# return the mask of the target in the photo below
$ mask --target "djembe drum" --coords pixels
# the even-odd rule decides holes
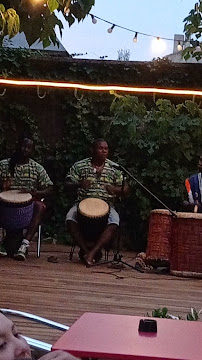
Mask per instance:
[[[91,241],[96,240],[96,239],[105,229],[107,225],[109,213],[109,205],[103,200],[95,198],[86,198],[79,203],[78,208],[78,220],[79,226],[85,238]]]
[[[11,190],[5,191],[0,193],[0,226],[7,230],[15,230],[27,228],[31,220],[33,213],[33,206],[32,195],[29,193],[21,193],[20,190]]]
[[[170,266],[171,274],[179,276],[202,277],[202,214],[198,213],[188,213],[178,212],[177,217],[173,219],[172,234],[171,249],[171,261]]]
[[[164,209],[151,210],[149,224],[148,240],[146,254],[146,263],[155,267],[164,266],[169,266],[171,248],[170,247],[171,230],[172,224],[172,216],[168,210]]]

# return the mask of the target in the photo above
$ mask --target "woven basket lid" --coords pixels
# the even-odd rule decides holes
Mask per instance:
[[[182,212],[178,212],[176,214],[178,219],[179,218],[185,218],[189,219],[187,218],[194,219],[200,219],[201,221],[202,217],[202,213],[196,213]]]
[[[0,193],[0,200],[7,203],[25,203],[31,200],[32,199],[32,195],[29,193],[21,193],[20,190],[7,190],[9,191],[4,191]]]
[[[79,210],[81,214],[87,217],[101,217],[106,215],[109,211],[109,205],[103,200],[95,198],[89,198],[82,200],[79,204]]]
[[[170,210],[164,209],[155,209],[151,211],[151,214],[156,213],[157,214],[170,215],[172,214],[168,211]]]

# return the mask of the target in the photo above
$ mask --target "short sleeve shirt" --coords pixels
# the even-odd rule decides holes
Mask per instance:
[[[14,171],[14,177],[11,177],[9,166],[10,159],[5,159],[0,161],[0,180],[4,181],[9,177],[11,180],[11,189],[26,189],[33,190],[40,190],[44,189],[53,184],[43,166],[30,158],[28,164],[16,164]]]
[[[89,180],[91,183],[90,188],[85,190],[86,189],[78,188],[78,202],[86,198],[91,197],[99,198],[109,203],[113,203],[115,198],[112,194],[111,196],[106,189],[106,185],[121,186],[122,184],[123,176],[121,171],[117,169],[113,166],[114,163],[108,159],[106,159],[103,169],[99,175],[93,167],[91,162],[92,158],[87,158],[77,162],[71,167],[68,175],[67,176],[72,182],[77,183],[85,179]]]

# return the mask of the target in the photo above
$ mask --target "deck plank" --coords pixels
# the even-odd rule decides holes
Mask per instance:
[[[43,244],[40,259],[36,258],[35,244],[32,244],[27,262],[17,262],[8,258],[0,259],[1,266],[0,277],[1,290],[0,295],[0,307],[29,312],[71,326],[80,315],[87,311],[96,312],[144,316],[155,308],[166,306],[173,315],[181,315],[184,319],[192,306],[198,310],[202,309],[202,279],[184,278],[158,274],[140,273],[128,267],[120,270],[108,268],[106,264],[91,268],[87,268],[79,261],[77,251],[74,255],[72,262],[68,260],[69,246]],[[22,334],[51,343],[55,342],[62,333],[58,330],[50,329],[39,324],[34,324],[24,319],[14,317]],[[124,261],[134,264],[135,253],[124,253]],[[56,255],[59,263],[51,263],[46,260],[51,255]]]

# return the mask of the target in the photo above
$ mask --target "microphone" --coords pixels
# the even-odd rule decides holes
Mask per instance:
[[[110,161],[112,166],[117,169],[122,170],[122,166],[112,161]]]

